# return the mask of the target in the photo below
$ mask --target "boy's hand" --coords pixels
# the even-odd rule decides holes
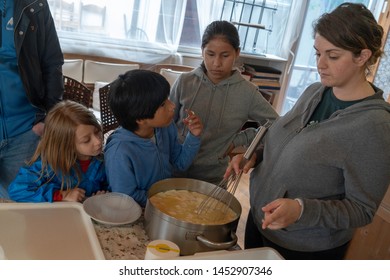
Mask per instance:
[[[183,123],[187,126],[189,130],[193,135],[197,137],[200,136],[203,130],[203,125],[200,119],[194,112],[190,110],[186,110],[188,117],[183,120]]]

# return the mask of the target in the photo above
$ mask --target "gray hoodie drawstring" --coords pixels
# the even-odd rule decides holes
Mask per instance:
[[[221,127],[222,120],[222,116],[223,116],[226,105],[227,99],[229,92],[230,83],[228,83],[227,86],[226,92],[224,100],[222,107],[222,109],[219,119],[218,123],[218,127],[217,129],[219,132],[220,125]]]
[[[203,77],[202,78],[200,82],[199,82],[193,98],[191,101],[190,106],[189,104],[188,110],[191,110],[194,102],[197,96],[198,96],[199,90],[201,86]],[[195,84],[195,79],[194,82]]]
[[[222,123],[222,118],[226,105],[229,92],[230,84],[231,83],[227,83],[227,87],[225,96],[224,101],[222,105],[222,109],[221,113],[219,117],[217,130],[219,131],[220,128]],[[203,73],[194,95],[188,108],[188,110],[191,110],[194,103],[198,95],[200,87],[201,87],[202,83],[205,78],[205,73]],[[210,110],[207,111],[207,115],[205,118],[204,123],[206,123],[210,112],[209,112]],[[183,128],[182,136],[184,136],[185,132],[185,128]]]

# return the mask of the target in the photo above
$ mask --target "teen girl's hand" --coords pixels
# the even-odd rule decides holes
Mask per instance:
[[[187,118],[184,119],[183,122],[187,127],[191,133],[195,136],[200,136],[203,130],[203,125],[199,117],[192,111],[187,109],[186,111],[188,115]]]
[[[66,191],[62,191],[63,199],[61,200],[65,201],[74,202],[83,202],[85,198],[85,190],[80,188],[76,188]]]

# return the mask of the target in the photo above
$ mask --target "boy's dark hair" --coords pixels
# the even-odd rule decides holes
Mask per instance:
[[[108,97],[109,105],[115,117],[120,125],[124,128],[131,131],[136,131],[138,128],[137,120],[148,119],[153,118],[157,110],[168,97],[170,92],[170,85],[166,79],[161,75],[155,72],[147,70],[131,70],[119,76],[111,85]]]

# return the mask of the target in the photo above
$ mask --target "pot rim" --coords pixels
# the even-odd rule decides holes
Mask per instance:
[[[204,230],[202,231],[220,229],[221,226],[229,226],[238,223],[242,212],[242,208],[240,203],[235,196],[227,192],[232,198],[230,205],[231,209],[237,214],[236,218],[230,222],[222,224],[198,224],[180,220],[165,213],[156,207],[151,203],[149,198],[158,193],[170,190],[184,190],[195,191],[204,194],[208,195],[208,192],[204,193],[204,189],[208,189],[209,192],[211,187],[215,189],[216,185],[203,181],[194,179],[186,178],[168,178],[157,182],[152,185],[148,192],[148,196],[147,203],[145,208],[153,212],[165,221],[173,223],[178,226],[189,229],[193,227],[195,231]]]

